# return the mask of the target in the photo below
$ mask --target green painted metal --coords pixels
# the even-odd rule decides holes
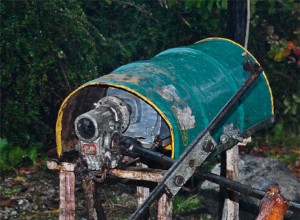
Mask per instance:
[[[227,39],[215,38],[210,38],[189,46],[170,49],[163,52],[151,59],[132,63],[119,67],[110,74],[104,76],[91,81],[84,85],[83,90],[90,86],[100,85],[111,86],[124,89],[135,94],[153,106],[162,116],[167,121],[172,133],[172,155],[176,160],[193,139],[203,130],[238,89],[245,81],[250,74],[244,71],[242,67],[244,60],[241,54],[246,51],[243,47]],[[273,101],[271,91],[265,74],[262,74],[248,92],[243,96],[242,100],[230,113],[213,135],[216,140],[218,140],[224,126],[232,122],[234,126],[239,128],[243,131],[273,116]],[[250,59],[254,61],[254,57],[250,54]]]

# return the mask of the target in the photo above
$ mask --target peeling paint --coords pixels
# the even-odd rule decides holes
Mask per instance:
[[[143,75],[136,75],[122,74],[118,74],[110,73],[112,74],[105,75],[100,78],[108,79],[112,79],[125,82],[130,82],[136,85],[139,85],[139,82],[144,79]]]
[[[189,106],[185,107],[184,109],[180,109],[174,106],[172,108],[177,118],[180,125],[181,130],[192,129],[190,128],[195,128],[196,120],[195,122],[195,117],[196,116],[192,115],[192,111]]]
[[[176,105],[172,105],[172,109],[180,125],[181,130],[192,129],[190,128],[195,128],[196,121],[195,120],[195,116],[192,115],[192,111],[191,109],[183,99],[181,99],[176,90],[175,86],[171,84],[170,84],[157,89],[158,93],[166,100],[170,102],[175,102]],[[186,106],[183,109],[178,107],[179,104]]]
[[[176,91],[176,89],[174,85],[170,84],[170,85],[163,86],[162,88],[157,89],[157,92],[166,100],[172,102],[180,102],[181,100]]]

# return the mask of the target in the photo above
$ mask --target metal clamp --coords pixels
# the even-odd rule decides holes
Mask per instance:
[[[241,142],[243,142],[243,138],[240,135],[240,131],[237,127],[237,129],[234,129],[234,127],[233,123],[231,123],[223,127],[223,133],[220,137],[220,140],[222,144],[226,144],[229,140],[229,139],[233,139],[237,140]]]
[[[174,196],[194,173],[197,167],[201,165],[205,160],[213,149],[215,148],[216,144],[216,143],[208,131],[205,135],[199,142],[197,145],[190,153],[174,171],[165,182],[166,188],[166,190]]]

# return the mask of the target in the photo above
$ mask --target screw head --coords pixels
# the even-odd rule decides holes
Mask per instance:
[[[222,143],[224,144],[228,142],[229,137],[226,135],[222,134],[220,137],[221,144]]]
[[[215,147],[212,141],[210,140],[208,140],[205,144],[204,142],[203,149],[203,150],[207,152],[212,152],[210,151],[214,150]]]
[[[174,181],[173,182],[176,186],[181,187],[184,183],[185,180],[183,176],[178,175],[174,177]]]
[[[193,159],[192,158],[189,162],[189,167],[193,168],[195,165],[195,160]]]

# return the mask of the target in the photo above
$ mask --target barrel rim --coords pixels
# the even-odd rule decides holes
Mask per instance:
[[[249,49],[247,49],[238,43],[232,40],[227,38],[217,37],[211,37],[207,38],[200,40],[193,44],[197,44],[203,42],[215,40],[226,41],[234,44],[238,46],[247,52],[255,61],[256,62],[260,65],[260,64],[257,60],[253,55],[252,53],[247,50]],[[270,94],[271,104],[272,111],[272,115],[274,115],[274,100],[272,90],[268,79],[264,70],[262,73],[266,81],[267,86]]]
[[[143,95],[132,89],[128,87],[123,85],[105,82],[101,82],[97,81],[99,82],[93,82],[87,83],[79,87],[69,94],[64,100],[59,110],[56,125],[56,137],[57,153],[59,157],[61,157],[63,152],[62,143],[61,132],[62,134],[62,123],[64,107],[72,96],[76,94],[81,90],[90,86],[100,86],[98,85],[113,87],[125,90],[135,95],[140,98],[154,108],[164,120],[167,124],[170,130],[171,140],[171,157],[174,158],[175,154],[174,146],[175,146],[174,134],[174,130],[172,125],[168,118],[153,102]]]

